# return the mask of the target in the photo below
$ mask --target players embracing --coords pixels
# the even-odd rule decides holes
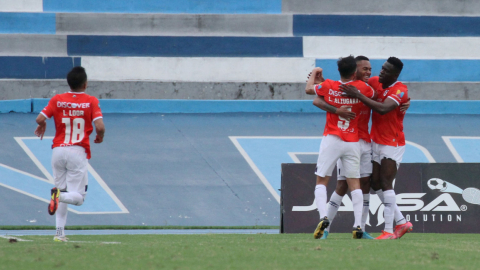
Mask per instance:
[[[341,79],[340,81],[333,81],[328,79],[320,84],[315,84],[316,77],[321,70],[319,67],[313,70],[306,87],[307,92],[315,91],[317,95],[313,103],[316,106],[322,109],[327,108],[327,119],[324,131],[324,137],[321,143],[317,162],[316,175],[315,200],[321,219],[314,233],[314,238],[318,239],[322,237],[326,228],[328,228],[330,222],[327,216],[327,197],[326,186],[337,162],[337,160],[341,160],[345,177],[352,196],[352,200],[355,220],[353,227],[353,238],[362,238],[363,234],[361,227],[361,221],[363,202],[363,195],[360,186],[360,167],[361,145],[359,141],[358,122],[359,118],[353,116],[360,115],[364,106],[360,99],[354,98],[346,97],[340,89],[344,85],[351,85],[365,96],[373,98],[375,93],[371,87],[361,80],[356,80],[357,63],[353,55],[338,59],[337,64]],[[343,111],[346,114],[338,115],[339,111]]]
[[[372,126],[371,130],[372,148],[372,158],[373,168],[371,180],[371,185],[384,204],[384,208],[385,228],[377,239],[397,239],[413,229],[413,225],[404,218],[397,205],[393,184],[405,150],[405,136],[403,130],[403,123],[405,112],[400,106],[408,102],[408,90],[407,86],[400,82],[398,78],[403,68],[403,64],[401,60],[395,57],[390,57],[382,66],[379,76],[370,78],[368,82],[375,90],[378,96],[375,101],[362,94],[353,86],[347,85],[339,87],[350,97],[359,99],[366,105],[372,109]],[[396,222],[395,229],[393,225],[394,218]]]

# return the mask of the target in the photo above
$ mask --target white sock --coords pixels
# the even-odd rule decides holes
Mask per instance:
[[[71,204],[79,206],[83,204],[84,200],[83,196],[79,193],[75,192],[61,192],[59,197],[59,201],[67,204]]]
[[[365,225],[369,216],[369,208],[370,194],[363,194],[363,206],[361,222],[361,227],[364,232],[365,232]]]
[[[355,220],[354,225],[355,229],[356,227],[361,225],[362,214],[363,206],[363,194],[361,189],[357,189],[352,191],[351,190],[352,201],[354,214]]]
[[[327,212],[326,209],[327,199],[327,195],[326,186],[324,185],[316,185],[314,193],[315,195],[315,199],[317,207],[319,212],[320,218],[321,219],[326,216]]]
[[[339,195],[334,191],[327,205],[327,218],[329,219],[330,223],[329,227],[325,229],[325,231],[329,231],[329,228],[333,227],[331,225],[335,217],[338,210],[341,205],[343,198],[344,197]]]
[[[56,236],[65,236],[64,229],[66,222],[68,211],[68,206],[66,203],[60,202],[58,206],[57,210],[55,214],[56,220]]]
[[[393,223],[395,210],[396,200],[395,194],[394,190],[387,190],[383,192],[384,198],[384,204],[385,208],[384,209],[385,227],[385,231],[391,233],[393,233]]]
[[[405,224],[406,222],[406,220],[403,215],[399,209],[397,204],[395,204],[394,213],[394,219],[397,225]],[[376,193],[379,197],[383,204],[384,202],[384,197],[383,192],[381,189],[377,191],[375,191]]]

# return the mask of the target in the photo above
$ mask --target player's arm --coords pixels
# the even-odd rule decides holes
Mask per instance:
[[[103,118],[99,118],[94,121],[94,123],[96,131],[96,137],[94,141],[94,143],[99,143],[103,142],[104,135],[105,131],[105,126],[103,120]]]
[[[407,102],[404,103],[400,105],[400,111],[403,112],[407,111],[410,106],[410,98],[408,98]]]
[[[38,125],[34,132],[34,134],[42,140],[45,132],[46,130],[46,122],[47,118],[41,113],[37,116],[36,121]]]
[[[382,103],[378,102],[371,99],[362,94],[355,86],[351,85],[341,85],[340,88],[345,94],[345,95],[350,97],[357,98],[374,111],[382,115],[383,115],[393,110],[400,105],[396,103],[396,101],[390,98],[384,99],[386,100]]]
[[[323,77],[323,72],[322,68],[318,67],[315,67],[309,75],[307,82],[306,88],[305,90],[306,94],[313,95],[315,95],[316,94],[315,89],[315,85],[318,84],[319,84],[326,80]]]
[[[316,96],[316,97],[313,102],[314,105],[319,108],[325,111],[336,114],[348,120],[354,119],[357,115],[355,113],[350,111],[349,107],[352,107],[350,106],[342,106],[339,108],[333,106],[329,104],[325,101],[323,96]]]

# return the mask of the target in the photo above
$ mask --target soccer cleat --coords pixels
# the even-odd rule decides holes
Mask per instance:
[[[365,232],[363,232],[362,239],[374,239],[374,237],[372,237],[369,233]]]
[[[411,222],[407,222],[407,223],[400,225],[395,226],[394,233],[396,237],[397,238],[401,238],[405,233],[410,232],[413,230],[413,226]]]
[[[376,238],[374,238],[380,240],[393,239],[397,239],[395,235],[395,234],[384,231],[382,231],[382,234]]]
[[[54,215],[58,207],[59,201],[60,190],[55,187],[51,189],[51,199],[50,203],[48,207],[48,212],[50,215]]]
[[[65,236],[54,236],[53,240],[56,242],[68,242],[68,238]]]
[[[329,225],[329,221],[327,217],[324,217],[319,223],[317,226],[317,227],[314,232],[314,238],[317,239],[321,238],[323,236],[324,232],[324,231]]]
[[[324,233],[322,237],[319,239],[327,239],[329,232],[328,231],[324,231]]]
[[[355,227],[357,228],[353,228],[352,235],[354,240],[355,239],[361,239],[363,235],[363,232],[360,226]]]

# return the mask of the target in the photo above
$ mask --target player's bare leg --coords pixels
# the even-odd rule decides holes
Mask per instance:
[[[319,213],[320,217],[320,221],[316,228],[314,232],[314,239],[318,239],[322,237],[325,229],[329,226],[329,221],[326,215],[327,213],[326,209],[327,199],[327,194],[326,187],[331,176],[326,176],[322,177],[317,175],[316,185],[314,195],[315,193],[315,200]]]
[[[331,194],[330,200],[327,205],[327,217],[330,223],[330,226],[325,229],[322,239],[326,239],[328,236],[329,232],[329,228],[330,228],[334,218],[335,217],[340,206],[341,206],[344,195],[346,194],[348,190],[348,186],[346,180],[337,180],[337,183],[336,188],[332,195]]]

